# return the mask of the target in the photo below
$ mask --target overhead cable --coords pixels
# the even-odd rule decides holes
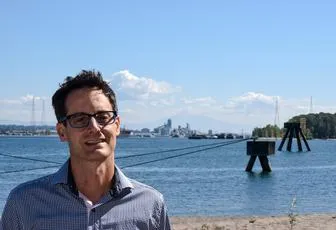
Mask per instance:
[[[153,152],[138,154],[124,156],[120,156],[114,158],[116,159],[123,159],[137,157],[151,155],[161,153],[172,152],[184,150],[196,148],[210,146],[221,145],[226,143],[237,142],[235,141],[222,141],[224,142],[219,142],[207,144],[192,146],[187,147],[179,148],[164,150],[157,151]],[[246,138],[244,139],[238,139],[241,140],[246,140],[250,138]]]
[[[25,157],[12,155],[0,153],[1,156],[9,157],[14,158],[28,160],[39,162],[49,163],[58,164],[62,164],[59,162],[57,162],[45,160],[40,159],[32,158]]]
[[[221,147],[228,145],[237,143],[250,139],[250,138],[246,139],[242,139],[235,141],[223,143],[224,144],[214,146],[212,147],[205,148],[200,150],[197,150],[181,154],[179,154],[172,156],[156,159],[154,160],[146,161],[134,164],[128,165],[121,167],[121,169],[133,167],[156,162],[170,159],[192,154],[199,152],[201,152],[207,150],[213,149]]]
[[[52,166],[48,166],[33,168],[24,169],[12,170],[0,172],[0,175],[4,174],[15,173],[20,172],[24,172],[36,170],[42,169],[55,168],[60,166],[60,164]]]

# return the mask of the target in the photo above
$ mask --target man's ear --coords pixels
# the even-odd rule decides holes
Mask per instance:
[[[68,139],[66,133],[66,126],[65,128],[64,124],[60,123],[57,123],[56,128],[57,132],[59,137],[62,142],[66,142]]]
[[[119,116],[118,115],[115,121],[116,129],[116,136],[119,136],[120,132],[120,123],[121,121]]]

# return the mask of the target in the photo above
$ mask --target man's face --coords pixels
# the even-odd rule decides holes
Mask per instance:
[[[120,132],[120,118],[117,117],[114,123],[103,126],[99,125],[95,119],[91,118],[88,127],[80,128],[72,128],[68,120],[66,126],[59,123],[57,126],[57,130],[61,140],[68,142],[72,159],[75,159],[87,161],[98,161],[102,162],[108,158],[114,159],[114,152],[116,144],[116,138]],[[94,114],[98,112],[115,110],[114,109],[107,96],[103,94],[102,90],[98,90],[94,88],[85,88],[72,91],[68,96],[65,102],[65,106],[67,111],[67,116],[77,113],[81,113]]]

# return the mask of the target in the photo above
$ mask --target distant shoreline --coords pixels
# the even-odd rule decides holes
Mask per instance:
[[[56,134],[52,134],[48,135],[0,135],[0,139],[2,137],[20,137],[20,138],[24,137],[28,138],[35,137],[58,137],[58,135]]]

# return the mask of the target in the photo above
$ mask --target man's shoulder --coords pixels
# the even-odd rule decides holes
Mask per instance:
[[[133,179],[129,179],[133,186],[134,186],[134,191],[144,193],[150,196],[163,202],[163,195],[157,190],[151,186],[148,185]]]
[[[39,178],[22,183],[16,186],[10,193],[10,197],[15,197],[20,196],[28,194],[26,193],[36,192],[39,190],[47,188],[51,183],[51,178],[52,174],[51,174]]]

